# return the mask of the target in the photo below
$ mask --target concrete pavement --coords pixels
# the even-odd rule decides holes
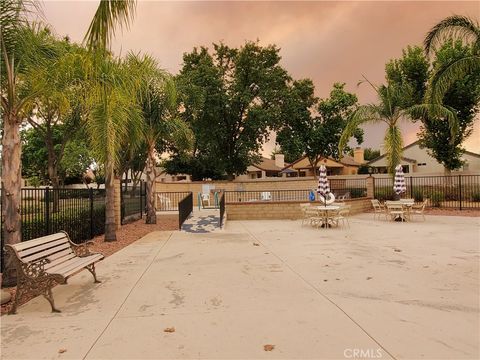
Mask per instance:
[[[301,226],[299,221],[229,221],[225,230],[212,233],[154,232],[99,263],[97,272],[103,283],[94,285],[90,274],[85,272],[72,278],[67,286],[57,286],[54,290],[55,301],[62,314],[51,314],[47,300],[38,297],[19,309],[18,315],[1,317],[2,359],[262,359],[343,359],[351,358],[444,359],[479,359],[479,218],[429,216],[427,222],[403,223],[373,221],[370,213],[352,217],[350,229],[313,229]],[[273,351],[263,351],[266,344],[276,345]],[[173,326],[176,332],[163,332]]]

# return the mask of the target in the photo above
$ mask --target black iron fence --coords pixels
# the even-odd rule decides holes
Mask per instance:
[[[428,206],[444,208],[467,209],[480,209],[480,175],[453,175],[451,176],[434,176],[412,177],[405,177],[406,192],[400,195],[403,198],[414,198],[418,203],[428,198]],[[393,177],[384,178],[375,178],[374,183],[374,197],[382,201],[394,199],[395,195],[393,188]]]
[[[51,234],[64,230],[68,233],[73,242],[81,243],[103,233],[105,228],[105,189],[54,189],[48,188],[21,188],[21,241],[25,241]],[[1,224],[1,249],[3,250],[3,218]],[[3,267],[3,251],[1,253],[2,257],[1,262]]]
[[[225,213],[225,194],[223,191],[220,198],[219,206],[220,212],[219,223],[219,227],[222,228],[223,224],[224,217]]]
[[[179,205],[180,201],[190,194],[190,192],[156,192],[155,197],[156,207],[156,211],[179,211]]]
[[[263,190],[261,191],[226,191],[224,194],[226,203],[245,202],[250,202],[273,201],[277,202],[290,201],[309,201],[312,191],[314,194],[313,190]]]
[[[178,202],[179,220],[179,228],[180,230],[185,220],[189,217],[193,210],[193,194],[192,192],[188,192],[188,193],[183,199]]]
[[[347,179],[339,179],[333,178],[329,179],[330,190],[334,193],[336,197],[341,196],[345,198],[359,198],[367,196],[367,180],[366,176],[365,178],[355,179],[357,178]]]
[[[144,211],[145,213],[146,199],[146,188],[145,183],[141,181],[137,185],[133,186],[133,185],[122,186],[121,197],[121,211],[122,225],[130,219],[142,218]]]

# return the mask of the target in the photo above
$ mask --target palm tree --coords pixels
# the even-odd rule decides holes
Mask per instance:
[[[457,131],[456,115],[448,109],[440,105],[428,104],[417,105],[406,108],[403,105],[406,92],[410,91],[408,87],[400,87],[389,84],[387,85],[376,86],[366,79],[360,83],[367,82],[375,91],[379,99],[379,104],[368,104],[360,106],[352,115],[340,138],[339,145],[340,154],[342,153],[353,133],[361,125],[367,123],[385,123],[387,127],[384,139],[388,171],[393,175],[395,167],[401,162],[403,144],[403,140],[399,124],[401,120],[408,120],[417,119],[427,115],[448,120],[453,134]]]
[[[105,175],[106,203],[105,241],[115,241],[117,224],[115,218],[115,179],[117,175],[116,170],[119,166],[120,156],[120,149],[134,139],[139,139],[141,120],[141,111],[136,101],[137,81],[129,66],[120,60],[101,54],[95,61],[95,70],[96,74],[89,89],[89,95],[87,101],[88,106],[86,127],[90,136],[92,149],[97,160],[104,165]]]
[[[444,67],[436,71],[432,76],[430,89],[427,96],[432,101],[440,104],[445,94],[455,81],[463,77],[467,74],[480,70],[480,27],[478,21],[465,16],[453,15],[444,19],[434,26],[428,33],[424,41],[424,47],[428,56],[447,39],[451,38],[464,40],[472,46],[472,53],[465,57],[456,60]]]
[[[115,205],[114,201],[115,168],[118,164],[119,158],[119,150],[126,138],[129,129],[135,129],[140,119],[140,113],[138,107],[132,102],[135,94],[135,83],[123,64],[119,61],[112,58],[109,52],[110,44],[115,32],[116,26],[128,26],[133,17],[136,4],[136,0],[102,0],[99,5],[90,25],[85,38],[88,47],[94,55],[93,78],[87,127],[89,131],[93,148],[104,165],[105,174],[106,206],[105,241],[116,241]]]
[[[23,91],[24,76],[30,71],[32,67],[41,62],[48,56],[48,51],[44,51],[43,39],[29,25],[27,19],[28,14],[40,10],[33,1],[25,0],[0,0],[0,48],[1,56],[0,65],[1,77],[2,139],[2,213],[4,221],[3,228],[3,238],[6,244],[14,244],[21,241],[20,227],[21,223],[20,207],[21,191],[21,151],[20,126],[25,119],[25,115],[38,88],[33,88],[28,91]]]
[[[186,123],[176,117],[177,109],[176,90],[173,78],[167,73],[159,68],[157,62],[150,56],[141,56],[130,54],[127,58],[132,73],[136,73],[141,80],[137,98],[142,109],[143,127],[143,138],[147,151],[147,157],[145,165],[145,171],[147,176],[146,187],[146,205],[147,209],[146,224],[156,224],[155,199],[156,159],[156,155],[167,150],[168,146],[173,144],[178,148],[185,149],[191,147],[191,133]]]

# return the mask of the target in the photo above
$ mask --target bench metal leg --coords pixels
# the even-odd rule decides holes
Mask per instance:
[[[96,276],[95,268],[95,264],[93,264],[91,265],[86,267],[89,272],[93,275],[94,279],[94,283],[100,283],[102,282],[98,280]]]
[[[15,296],[12,307],[9,312],[9,315],[13,315],[17,313],[17,309],[20,299],[23,295],[23,288],[19,285],[17,285],[17,289],[15,295]]]
[[[53,295],[51,288],[48,288],[44,294],[43,295],[49,302],[51,306],[52,310],[52,312],[56,313],[60,313],[61,311],[55,308],[54,302]]]

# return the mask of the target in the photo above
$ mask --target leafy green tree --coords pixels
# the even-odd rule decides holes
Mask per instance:
[[[479,90],[479,77],[478,73],[471,73],[454,82],[441,100],[442,105],[454,112],[457,120],[457,128],[454,134],[451,130],[452,124],[444,121],[444,119],[423,114],[414,120],[420,120],[422,124],[419,137],[429,152],[439,163],[443,164],[447,173],[461,166],[461,157],[463,153],[462,142],[471,134],[475,115],[478,110]],[[410,90],[405,92],[405,103],[401,106],[406,107],[421,104],[428,100],[427,94],[430,84],[431,76],[458,59],[469,57],[473,50],[471,46],[463,45],[458,39],[455,43],[451,40],[444,43],[435,53],[435,58],[431,68],[428,60],[419,47],[408,47],[401,58],[390,61],[386,67],[387,82],[398,87],[405,86]],[[416,94],[412,98],[411,94]]]
[[[231,48],[223,44],[214,44],[214,50],[211,55],[206,47],[197,48],[183,56],[183,66],[178,77],[181,113],[182,117],[191,127],[195,136],[193,151],[189,159],[173,160],[177,164],[189,162],[192,167],[191,172],[194,178],[207,175],[218,176],[225,174],[231,179],[236,174],[244,173],[249,165],[259,159],[259,152],[263,144],[268,138],[271,128],[275,127],[280,111],[280,103],[290,79],[287,73],[280,65],[279,49],[273,45],[265,47],[260,46],[257,42],[248,42],[239,48]]]
[[[429,153],[440,163],[443,165],[447,174],[451,171],[460,168],[463,164],[461,158],[464,152],[462,145],[467,138],[472,134],[475,118],[479,111],[480,89],[480,72],[473,72],[467,74],[453,82],[451,84],[441,100],[443,105],[453,110],[458,120],[458,130],[453,136],[449,130],[449,124],[427,116],[422,119],[422,124],[419,136],[423,145],[428,148]],[[460,41],[448,41],[441,46],[436,53],[435,59],[433,63],[433,72],[438,73],[445,67],[459,59],[468,58],[474,51],[472,47],[463,45]]]
[[[36,130],[38,136],[42,137],[46,148],[48,161],[46,167],[49,181],[54,188],[58,188],[60,184],[60,178],[59,169],[68,143],[84,125],[82,120],[86,87],[86,77],[85,62],[89,60],[86,51],[76,44],[72,44],[65,40],[59,40],[51,34],[48,28],[44,28],[39,31],[45,32],[44,36],[51,44],[51,57],[36,68],[35,73],[30,73],[31,78],[25,79],[29,86],[35,87],[37,83],[45,84],[41,92],[37,92],[33,100],[32,109],[26,121]],[[53,211],[58,209],[59,202],[58,193],[54,192]],[[54,131],[61,131],[63,136],[54,138]]]
[[[364,158],[366,161],[370,161],[375,159],[379,157],[380,155],[380,150],[378,150],[370,148],[365,148],[364,151]]]
[[[480,27],[477,20],[465,16],[457,15],[452,15],[442,20],[433,27],[428,33],[425,38],[424,43],[425,50],[428,55],[440,47],[443,43],[449,39],[459,39],[464,41],[471,46],[471,51],[464,53],[464,57],[457,57],[451,60],[451,62],[440,67],[435,68],[432,77],[428,95],[428,102],[441,103],[445,94],[457,80],[461,80],[466,75],[480,73]]]
[[[337,146],[350,117],[357,107],[357,96],[344,90],[345,84],[335,83],[329,98],[317,100],[314,96],[314,86],[312,81],[308,79],[294,82],[283,104],[284,108],[282,114],[283,124],[277,133],[277,143],[289,153],[297,153],[301,155],[306,155],[312,168],[316,168],[321,158],[332,157],[339,159],[341,155]],[[363,140],[363,131],[357,127],[351,134],[360,144]],[[312,114],[314,109],[317,115]]]
[[[64,153],[58,166],[58,176],[59,184],[70,182],[73,180],[81,181],[85,172],[94,161],[88,144],[85,140],[84,134],[80,133],[69,140],[64,146],[63,139],[66,136],[65,131],[66,128],[61,125],[56,125],[51,128],[52,136],[52,144],[55,152],[64,149]],[[24,178],[38,177],[42,183],[49,184],[48,163],[48,151],[42,135],[34,128],[30,128],[22,131],[22,174]]]

